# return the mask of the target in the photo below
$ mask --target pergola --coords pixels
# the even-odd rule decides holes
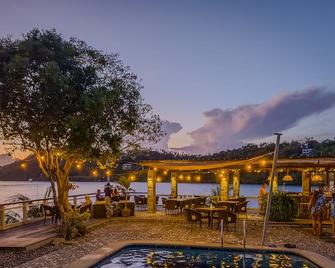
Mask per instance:
[[[232,177],[233,193],[233,197],[239,197],[240,193],[240,171],[243,170],[251,172],[256,171],[260,172],[269,171],[272,166],[272,160],[268,157],[272,154],[268,154],[248,159],[240,160],[208,161],[193,160],[167,160],[145,161],[141,162],[141,166],[148,168],[147,172],[148,194],[148,212],[152,213],[156,213],[156,184],[157,180],[156,171],[171,171],[171,196],[175,198],[178,196],[178,175],[183,173],[214,172],[217,174],[220,184],[220,195],[221,200],[229,200],[229,191],[230,177]],[[311,189],[311,178],[313,174],[325,174],[328,187],[330,183],[330,176],[331,172],[335,181],[334,173],[335,169],[335,158],[331,157],[325,158],[286,158],[278,159],[277,168],[274,179],[273,188],[274,192],[278,191],[278,172],[290,171],[301,172],[302,180],[302,195],[309,196]]]

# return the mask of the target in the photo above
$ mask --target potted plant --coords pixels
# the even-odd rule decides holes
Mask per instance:
[[[128,207],[127,205],[128,203],[128,193],[131,189],[130,186],[131,182],[129,178],[127,176],[123,175],[121,175],[118,179],[118,183],[121,187],[124,195],[125,195],[125,199],[124,208],[121,209],[121,213],[122,217],[126,217],[130,216],[131,211]]]

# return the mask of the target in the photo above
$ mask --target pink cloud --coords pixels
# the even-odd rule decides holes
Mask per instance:
[[[179,150],[195,153],[204,153],[213,152],[240,146],[246,140],[270,136],[274,132],[283,131],[293,127],[302,119],[311,115],[320,113],[335,106],[335,92],[328,91],[323,88],[310,88],[302,91],[280,95],[275,97],[268,101],[260,104],[251,104],[240,106],[236,108],[223,110],[219,108],[212,109],[203,113],[206,120],[203,126],[189,133],[193,141],[191,145],[181,148]]]

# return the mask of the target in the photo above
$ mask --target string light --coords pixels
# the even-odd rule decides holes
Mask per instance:
[[[157,182],[161,182],[161,177],[157,177]]]
[[[111,175],[111,171],[109,170],[107,170],[106,173],[107,176],[110,176]]]
[[[197,182],[200,182],[201,180],[200,174],[199,176],[198,174],[195,178]]]
[[[98,177],[98,171],[97,170],[93,170],[92,173],[92,175],[96,177],[97,175]]]
[[[191,176],[189,174],[187,177],[188,182],[189,181],[191,181]]]
[[[23,162],[23,163],[20,164],[20,166],[23,170],[24,169],[27,167],[27,164]]]
[[[168,171],[166,170],[162,173],[165,175],[169,174],[168,173]]]
[[[82,167],[81,164],[76,164],[76,167],[79,171]]]

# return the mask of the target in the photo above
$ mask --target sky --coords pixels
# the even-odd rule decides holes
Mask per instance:
[[[335,88],[335,1],[328,0],[262,1],[190,1],[186,0],[170,1],[70,1],[0,0],[0,37],[11,34],[15,38],[35,27],[42,29],[54,28],[66,38],[73,36],[85,41],[90,45],[106,52],[117,52],[122,60],[142,79],[144,98],[164,120],[163,127],[168,134],[159,145],[160,149],[177,148],[185,152],[204,153],[237,147],[247,142],[273,141],[272,132],[281,131],[285,140],[313,137],[321,139],[335,137],[335,102],[334,98]]]

